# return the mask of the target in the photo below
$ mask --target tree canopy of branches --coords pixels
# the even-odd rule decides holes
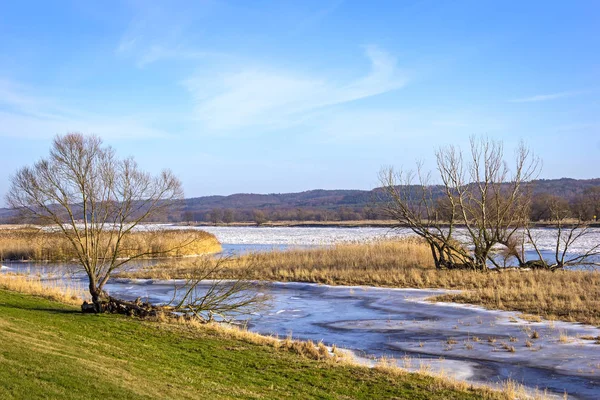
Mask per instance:
[[[383,169],[381,175],[383,211],[401,226],[409,228],[429,244],[436,267],[440,269],[463,268],[477,270],[487,270],[490,266],[499,267],[506,266],[507,259],[515,258],[519,266],[530,266],[535,265],[525,259],[524,246],[531,245],[542,261],[536,265],[560,267],[588,262],[591,257],[598,255],[598,247],[583,254],[569,259],[565,258],[569,248],[586,233],[586,226],[581,222],[565,231],[564,226],[565,214],[560,212],[557,201],[545,212],[558,225],[556,263],[548,264],[543,258],[530,228],[532,193],[531,183],[538,175],[541,163],[523,143],[518,146],[510,163],[505,157],[503,144],[494,140],[472,138],[468,154],[453,146],[441,148],[436,153],[438,182],[434,186],[431,173],[423,171],[422,164],[418,164],[416,172],[396,171],[392,168]]]
[[[179,314],[205,322],[209,322],[217,319],[222,322],[232,322],[234,319],[260,311],[271,298],[261,291],[262,285],[258,282],[247,279],[249,271],[254,268],[252,260],[243,263],[236,268],[237,279],[222,279],[222,272],[229,268],[233,259],[229,257],[213,257],[203,256],[193,260],[185,283],[179,287],[176,287],[171,302],[164,308],[168,311],[173,311]]]
[[[539,240],[537,233],[531,228],[531,224],[527,223],[524,229],[526,239],[537,255],[539,259],[526,262],[524,266],[554,270],[571,266],[590,265],[597,265],[600,263],[592,261],[600,255],[600,243],[588,245],[585,250],[575,253],[569,251],[575,243],[582,241],[590,232],[590,227],[588,221],[580,217],[575,219],[571,218],[571,211],[568,204],[562,199],[555,197],[550,197],[546,203],[547,212],[548,216],[547,220],[554,223],[555,229],[555,243],[551,257],[544,257],[541,249],[538,244]]]
[[[106,297],[104,288],[111,275],[133,259],[148,255],[152,252],[139,253],[124,252],[125,237],[141,223],[150,221],[171,206],[172,202],[183,197],[181,182],[168,170],[163,170],[157,177],[141,170],[132,158],[119,159],[112,148],[104,145],[100,137],[72,133],[54,138],[49,156],[40,160],[33,165],[21,168],[11,178],[11,184],[7,197],[8,204],[26,216],[62,232],[72,245],[78,262],[89,278],[89,289],[96,312],[100,311],[102,299]]]

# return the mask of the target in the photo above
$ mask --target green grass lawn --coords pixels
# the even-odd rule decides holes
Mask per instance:
[[[400,376],[377,370],[310,360],[289,352],[223,337],[215,333],[169,328],[154,323],[113,315],[83,315],[77,308],[26,295],[0,290],[0,399],[35,399],[39,398],[82,399],[194,398],[199,399],[244,398],[279,399],[284,398],[355,399],[391,398],[414,399],[481,399],[481,392],[443,389],[431,378],[410,374]]]

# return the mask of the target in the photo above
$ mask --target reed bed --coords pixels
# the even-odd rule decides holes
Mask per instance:
[[[362,285],[403,288],[437,288],[462,290],[462,292],[438,296],[436,300],[469,303],[497,309],[514,310],[542,317],[600,325],[600,272],[582,271],[524,271],[514,270],[481,272],[461,270],[435,270],[428,246],[420,240],[410,238],[391,241],[377,241],[369,243],[349,243],[320,248],[297,249],[250,254],[235,258],[218,269],[216,277],[236,279],[240,278],[273,281],[286,281],[309,282],[336,285]],[[121,274],[133,278],[175,279],[193,277],[194,263],[185,261],[172,261],[149,268]]]
[[[131,232],[133,233],[126,235],[118,257],[127,257],[135,254],[148,253],[148,257],[179,257],[220,252],[222,247],[214,235],[203,231],[191,230],[164,230]],[[72,245],[63,233],[45,231],[35,228],[14,228],[12,229],[0,229],[0,260],[70,261],[76,258]],[[105,234],[104,245],[111,239]]]
[[[32,295],[67,304],[80,305],[84,299],[87,299],[88,295],[84,288],[68,284],[62,280],[50,281],[42,281],[40,277],[32,275],[28,275],[0,273],[0,289],[12,291]]]
[[[594,271],[529,271],[525,272],[513,271],[500,273],[485,273],[481,279],[487,283],[472,290],[436,297],[437,301],[449,301],[481,305],[488,308],[521,311],[525,313],[552,319],[556,319],[573,322],[580,322],[595,325],[600,325],[600,272]]]
[[[269,252],[253,253],[233,258],[219,269],[220,277],[237,279],[242,271],[246,279],[312,282],[331,284],[348,284],[386,286],[394,286],[401,283],[404,278],[402,272],[411,267],[435,276],[435,272],[428,247],[418,239],[404,239],[395,241],[376,241],[368,243],[346,243],[325,247],[304,249],[274,250]],[[150,268],[126,273],[126,277],[137,278],[175,279],[190,277],[195,267],[194,261],[184,260],[182,261],[169,261]]]

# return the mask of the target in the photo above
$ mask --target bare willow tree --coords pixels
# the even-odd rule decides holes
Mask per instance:
[[[533,229],[531,225],[527,224],[524,230],[524,236],[537,255],[537,259],[526,261],[523,266],[536,269],[542,269],[555,270],[573,266],[584,266],[595,267],[600,266],[600,243],[584,245],[585,239],[591,234],[589,222],[580,217],[572,220],[568,205],[561,198],[551,197],[547,201],[547,219],[555,228],[552,232],[552,237],[553,248],[550,257],[544,257],[538,233]],[[583,245],[584,251],[573,252],[573,248],[578,245]]]
[[[430,247],[436,268],[441,269],[454,268],[469,263],[470,256],[462,244],[453,239],[454,232],[458,215],[457,204],[448,184],[442,187],[431,184],[431,173],[423,173],[422,164],[418,164],[417,172],[395,171],[392,167],[384,169],[380,172],[380,180],[383,190],[380,200],[382,210],[388,217],[398,221],[397,228],[408,227],[417,235],[425,240]],[[443,204],[440,200],[445,193],[449,201]]]
[[[422,173],[422,166],[418,166],[417,173],[394,172],[391,168],[384,171],[380,176],[386,199],[384,209],[390,217],[409,227],[429,244],[437,268],[465,268],[477,270],[486,270],[489,264],[499,266],[495,251],[498,245],[504,246],[522,264],[524,260],[516,249],[518,242],[518,230],[524,226],[528,216],[530,197],[529,184],[539,171],[539,161],[522,142],[516,150],[513,168],[505,160],[502,143],[487,139],[471,138],[469,153],[466,160],[462,151],[451,145],[436,151],[437,170],[441,184],[431,185],[431,175]],[[457,235],[456,226],[464,228],[461,235]]]
[[[450,190],[456,194],[457,207],[460,211],[459,220],[466,230],[467,242],[472,248],[472,261],[475,270],[486,270],[489,262],[499,268],[494,249],[499,245],[508,249],[508,253],[518,259],[519,265],[524,262],[517,248],[519,241],[518,231],[523,227],[528,219],[531,199],[531,182],[539,172],[540,162],[523,143],[520,143],[515,152],[512,169],[505,159],[502,143],[494,140],[472,138],[470,144],[470,156],[465,166],[462,153],[452,147],[439,150],[437,154],[440,166],[440,174],[445,186],[450,185]]]
[[[72,246],[78,262],[89,278],[89,290],[96,312],[102,311],[102,301],[107,297],[104,288],[111,275],[131,260],[151,254],[152,250],[131,253],[131,249],[124,249],[125,238],[141,223],[152,220],[172,205],[174,201],[183,198],[182,184],[168,169],[155,176],[141,170],[132,158],[118,159],[113,148],[104,145],[98,136],[85,136],[77,132],[55,137],[48,157],[42,159],[31,166],[21,168],[11,178],[11,185],[6,199],[9,205],[18,210],[25,216],[50,225],[64,234]]]

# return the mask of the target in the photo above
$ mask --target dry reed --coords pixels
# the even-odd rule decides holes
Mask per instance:
[[[221,251],[221,247],[215,236],[203,231],[191,230],[173,230],[143,231],[133,232],[126,236],[118,256],[125,257],[142,253],[149,253],[148,257],[177,257],[210,253],[215,253]],[[70,242],[61,232],[49,232],[34,228],[0,229],[0,260],[27,260],[50,261],[69,261],[75,259],[76,255]],[[104,241],[110,240],[106,234]]]
[[[0,275],[0,289],[18,292],[32,295],[67,304],[80,305],[86,297],[86,293],[84,289],[76,286],[70,285],[62,281],[49,281],[43,282],[40,277],[31,275],[9,274],[4,273]]]
[[[586,323],[596,325],[600,324],[600,272],[580,271],[509,271],[511,272],[478,274],[465,272],[465,274],[471,274],[481,275],[479,280],[484,284],[474,287],[466,285],[462,289],[473,289],[459,293],[440,296],[436,300],[452,301],[480,305],[490,308],[506,310],[515,310],[552,319]]]

